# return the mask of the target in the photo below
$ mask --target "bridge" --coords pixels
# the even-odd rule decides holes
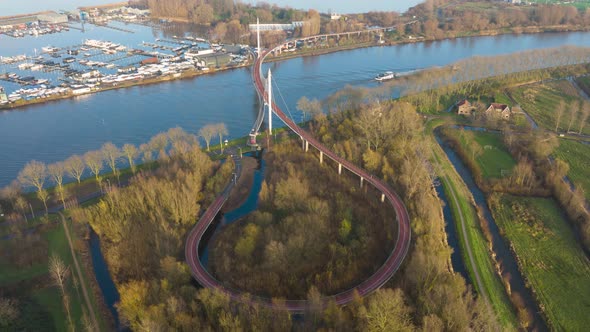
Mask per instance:
[[[291,130],[300,137],[304,151],[308,152],[310,146],[319,151],[319,162],[323,163],[325,158],[332,160],[338,167],[338,173],[342,174],[343,169],[359,177],[361,187],[366,184],[374,187],[381,195],[381,200],[384,205],[386,201],[394,208],[396,218],[392,218],[391,227],[396,230],[397,236],[395,246],[384,263],[375,273],[355,287],[334,295],[322,298],[322,306],[332,301],[339,305],[349,304],[353,300],[355,295],[366,296],[384,285],[395,273],[401,265],[409,249],[411,238],[410,220],[405,205],[401,199],[389,185],[361,168],[342,158],[324,146],[289,118],[272,100],[270,69],[268,80],[264,78],[262,71],[262,65],[266,57],[271,53],[275,53],[288,43],[284,43],[270,50],[262,52],[258,51],[258,57],[253,66],[252,77],[258,95],[267,106],[270,120],[272,113],[276,114],[285,124]],[[185,245],[185,257],[195,279],[205,287],[219,290],[227,294],[232,300],[243,300],[245,292],[228,288],[210,274],[200,260],[198,254],[198,246],[205,232],[227,199],[233,183],[232,182],[205,212],[189,234]],[[305,300],[287,300],[280,304],[273,303],[272,299],[255,296],[250,296],[248,301],[272,308],[288,310],[294,312],[303,312],[311,305]],[[260,113],[252,130],[257,133],[264,117]],[[263,114],[264,104],[259,112]],[[264,86],[268,83],[268,89]],[[315,36],[308,38],[319,38]]]

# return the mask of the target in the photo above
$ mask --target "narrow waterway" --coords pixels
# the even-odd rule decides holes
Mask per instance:
[[[199,256],[201,261],[204,266],[208,266],[210,247],[216,237],[224,226],[225,227],[255,211],[258,207],[259,195],[264,179],[266,163],[262,158],[262,153],[255,152],[251,154],[244,154],[244,155],[257,158],[258,162],[258,167],[254,172],[253,183],[251,189],[247,198],[240,206],[233,210],[229,211],[224,214],[219,214],[214,222],[215,227],[212,227],[205,233],[204,238],[199,249]]]
[[[447,241],[449,245],[453,250],[451,257],[451,263],[453,270],[463,276],[467,283],[471,283],[471,281],[468,274],[463,260],[461,256],[461,252],[460,247],[456,222],[453,217],[449,202],[443,189],[442,185],[437,185],[436,189],[439,199],[443,201],[443,212],[445,223],[445,231],[447,235]]]
[[[104,302],[113,316],[116,331],[121,331],[121,326],[117,310],[114,305],[119,302],[120,298],[117,288],[110,275],[107,264],[101,251],[99,236],[92,230],[90,232],[90,241],[89,239],[91,255],[95,276],[103,297]]]
[[[501,262],[502,268],[504,272],[510,275],[509,282],[511,292],[515,292],[520,295],[526,308],[533,314],[532,330],[538,330],[547,331],[548,329],[544,319],[540,313],[540,309],[533,297],[531,291],[525,285],[524,278],[520,272],[515,258],[510,250],[509,246],[504,240],[488,206],[485,194],[476,185],[470,172],[461,160],[459,156],[440,138],[439,134],[435,130],[435,137],[438,143],[442,148],[454,167],[465,183],[472,194],[476,203],[483,213],[484,218],[487,220],[492,239],[492,248],[496,256],[496,260]]]

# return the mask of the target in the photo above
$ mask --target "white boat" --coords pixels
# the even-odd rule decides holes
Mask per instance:
[[[375,80],[378,81],[383,81],[390,80],[394,78],[395,78],[395,73],[390,71],[387,71],[387,72],[379,74],[379,75],[375,77]]]

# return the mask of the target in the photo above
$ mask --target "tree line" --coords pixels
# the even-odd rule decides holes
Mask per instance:
[[[138,171],[137,162],[141,162],[147,165],[164,160],[193,146],[198,145],[198,137],[188,133],[178,127],[153,136],[148,142],[138,146],[128,143],[118,147],[111,142],[104,143],[100,149],[87,152],[81,155],[75,154],[65,160],[48,164],[34,160],[27,163],[19,173],[16,180],[0,190],[0,204],[7,213],[9,220],[28,219],[27,214],[34,214],[32,204],[37,202],[41,203],[46,213],[50,212],[47,203],[52,202],[65,208],[69,205],[77,205],[77,196],[81,193],[76,186],[67,186],[68,179],[80,185],[85,176],[95,177],[96,189],[103,192],[117,185],[121,185],[121,173],[120,168],[127,166],[133,175]],[[207,143],[207,151],[210,151],[209,145],[213,136],[218,136],[220,152],[223,153],[223,138],[229,133],[224,123],[206,125],[199,130],[199,135]],[[34,190],[37,201],[31,200],[26,193],[30,189]],[[110,183],[110,179],[105,180],[104,175],[107,171],[118,183]],[[49,185],[55,185],[49,189]]]
[[[427,38],[450,38],[463,35],[468,32],[480,32],[510,29],[514,32],[522,32],[529,28],[557,27],[561,26],[570,27],[580,27],[587,26],[590,22],[590,10],[578,9],[572,5],[550,4],[527,6],[517,6],[497,1],[477,1],[483,6],[467,6],[465,1],[435,0],[430,0],[409,9],[407,14],[421,18],[421,23],[413,25],[409,28],[413,34],[422,34]]]

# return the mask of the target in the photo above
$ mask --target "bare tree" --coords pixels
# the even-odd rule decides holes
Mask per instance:
[[[84,172],[86,166],[84,161],[83,158],[78,155],[74,155],[70,157],[65,161],[65,166],[67,171],[69,175],[76,179],[79,184],[81,182],[81,178]]]
[[[158,159],[163,159],[167,157],[166,150],[166,148],[169,142],[168,137],[166,133],[160,133],[152,137],[148,143],[152,150],[158,154]]]
[[[556,119],[555,130],[557,133],[561,120],[566,108],[565,102],[562,100],[559,104],[556,110]]]
[[[582,134],[582,132],[590,115],[590,103],[586,102],[584,102],[582,108],[582,112],[580,120],[578,134]]]
[[[47,169],[49,174],[51,178],[56,184],[58,193],[64,209],[65,209],[65,192],[63,186],[63,182],[64,176],[66,172],[66,167],[65,162],[56,162],[56,163],[48,165]]]
[[[153,161],[153,153],[150,146],[147,144],[141,144],[139,148],[139,149],[143,155],[142,159],[144,163],[148,164]]]
[[[220,145],[220,153],[223,153],[223,137],[224,135],[228,135],[228,131],[226,126],[224,123],[220,123],[216,125],[215,126],[216,132],[219,137]]]
[[[9,185],[5,187],[0,190],[0,198],[9,202],[13,207],[14,208],[16,200],[20,195],[21,193],[21,189],[18,183],[18,181],[12,181]]]
[[[303,96],[298,100],[297,105],[297,109],[301,111],[304,115],[304,119],[306,119],[309,114],[313,117],[314,117],[320,113],[321,113],[321,102],[316,99],[310,100],[307,97]]]
[[[17,304],[13,301],[7,298],[0,297],[0,328],[4,328],[9,326],[14,321],[18,318],[19,314]]]
[[[101,151],[103,158],[119,181],[119,173],[116,165],[118,161],[122,156],[122,152],[111,142],[107,142],[101,147]]]
[[[21,213],[24,218],[27,223],[28,221],[28,219],[26,215],[27,213],[27,209],[29,208],[29,204],[24,197],[19,195],[15,200],[14,206],[17,211]]]
[[[86,165],[91,171],[95,176],[96,181],[99,186],[101,181],[100,173],[103,168],[104,164],[103,156],[100,151],[90,151],[84,154],[84,160]]]
[[[300,98],[297,103],[297,109],[301,111],[303,114],[304,119],[306,118],[309,111],[310,100],[305,96],[304,96]]]
[[[74,325],[73,324],[71,315],[69,302],[69,298],[66,291],[66,283],[69,273],[69,269],[59,257],[54,254],[49,258],[49,273],[54,285],[58,286],[61,292],[63,302],[68,318],[69,325],[73,329]]]
[[[127,159],[131,169],[134,174],[136,172],[135,161],[139,154],[138,149],[132,144],[127,144],[123,145],[122,150],[123,153]]]
[[[17,179],[21,185],[30,186],[34,186],[39,192],[43,188],[47,175],[47,166],[43,163],[34,160],[25,165],[25,166],[18,175]]]
[[[27,164],[19,174],[17,178],[20,183],[24,186],[31,186],[36,188],[38,197],[43,203],[45,207],[46,213],[48,210],[46,203],[48,198],[47,192],[44,192],[43,189],[44,184],[47,177],[47,168],[44,163],[33,160]]]
[[[48,209],[47,202],[50,196],[47,190],[43,189],[37,192],[37,197],[41,200],[44,205],[46,214],[48,214]]]
[[[216,133],[216,125],[212,125],[210,124],[203,127],[199,130],[198,135],[204,139],[206,144],[207,150],[208,151],[210,151],[210,143],[212,138]]]

